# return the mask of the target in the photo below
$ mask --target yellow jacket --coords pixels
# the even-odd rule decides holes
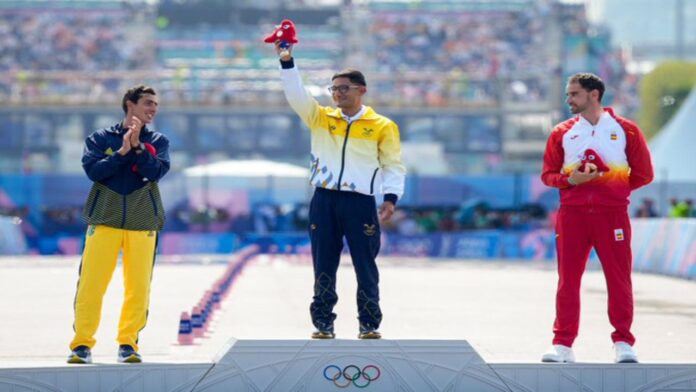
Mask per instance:
[[[344,191],[350,191],[371,195],[379,191],[384,194],[393,194],[400,198],[404,190],[405,168],[401,161],[400,139],[398,126],[390,119],[375,112],[372,108],[365,106],[361,111],[362,115],[350,123],[339,108],[323,107],[305,90],[297,67],[281,70],[281,76],[285,94],[290,105],[311,131],[311,166],[310,183],[316,187]]]

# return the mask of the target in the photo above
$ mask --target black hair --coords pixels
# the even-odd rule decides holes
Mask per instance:
[[[363,86],[366,86],[366,82],[365,77],[360,71],[354,69],[345,69],[333,75],[331,79],[332,81],[338,78],[344,77],[349,79],[352,83]]]
[[[589,92],[594,90],[598,90],[599,94],[599,102],[601,102],[603,96],[605,91],[605,85],[602,79],[598,76],[594,74],[590,73],[577,73],[572,76],[568,79],[568,84],[574,83],[578,83],[585,90]]]
[[[122,101],[122,108],[125,114],[127,111],[127,107],[126,102],[128,101],[132,102],[136,104],[143,95],[147,94],[156,95],[155,90],[151,87],[142,84],[130,88],[124,95]]]

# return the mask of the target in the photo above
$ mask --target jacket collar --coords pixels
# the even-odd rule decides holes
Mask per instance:
[[[611,117],[616,118],[616,115],[613,109],[614,108],[608,107],[604,107],[603,109],[605,113],[608,113]]]
[[[375,120],[379,119],[379,115],[369,106],[364,106],[365,110],[363,116],[355,120]],[[339,119],[344,119],[343,114],[340,108],[335,108],[327,113],[328,116]]]

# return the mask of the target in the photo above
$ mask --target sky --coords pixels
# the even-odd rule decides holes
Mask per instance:
[[[688,23],[696,19],[696,0],[565,0],[564,2],[576,3],[580,2],[587,4],[588,18],[593,22],[605,24],[611,29],[614,41],[617,45],[626,46],[653,44],[674,45],[676,41],[676,19],[677,6],[681,1],[683,5],[684,21],[684,38],[686,46],[690,44],[696,46],[696,23]]]

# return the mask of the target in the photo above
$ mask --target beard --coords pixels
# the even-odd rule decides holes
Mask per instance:
[[[582,112],[587,108],[583,106],[575,105],[577,106],[569,106],[570,111],[574,114],[578,114]]]

